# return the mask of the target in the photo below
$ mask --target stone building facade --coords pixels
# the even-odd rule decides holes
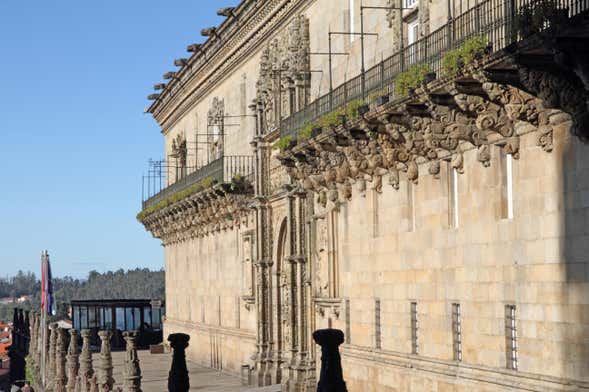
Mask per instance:
[[[251,386],[282,385],[284,391],[315,391],[319,352],[310,335],[316,328],[341,328],[347,338],[342,350],[344,374],[349,391],[564,391],[589,389],[589,148],[583,143],[588,133],[584,2],[498,1],[376,0],[371,4],[357,0],[243,0],[238,6],[218,11],[228,18],[218,27],[203,30],[206,42],[189,46],[190,58],[174,61],[181,68],[171,73],[147,110],[159,122],[166,143],[158,191],[148,194],[138,219],[165,246],[167,311],[164,334],[180,332],[192,336],[187,355],[198,362],[243,376]]]

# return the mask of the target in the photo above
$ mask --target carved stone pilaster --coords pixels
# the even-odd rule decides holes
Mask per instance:
[[[78,385],[77,390],[81,392],[86,392],[90,391],[91,387],[91,381],[94,375],[92,355],[90,344],[91,331],[87,329],[81,329],[82,343],[82,348],[80,358],[80,367],[79,372]]]
[[[109,330],[103,330],[98,332],[101,342],[101,346],[97,378],[98,384],[98,388],[100,392],[107,392],[111,391],[114,383],[113,374],[112,356],[110,342],[113,333]]]
[[[402,0],[387,0],[387,7],[395,7],[398,9],[391,9],[387,10],[387,19],[389,26],[393,31],[392,38],[392,50],[396,52],[401,48],[402,44],[401,40],[402,34],[402,10],[397,8],[402,8],[403,4]]]
[[[261,56],[259,77],[256,85],[257,89],[256,98],[262,107],[261,124],[261,132],[265,133],[277,127],[281,118],[291,115],[293,111],[303,108],[308,100],[310,85],[310,44],[308,19],[301,15],[294,19],[284,32],[268,44]]]
[[[126,331],[122,333],[126,343],[125,363],[124,374],[124,385],[123,390],[126,392],[141,392],[141,374],[140,363],[137,351],[137,331]]]
[[[78,343],[78,333],[76,329],[70,329],[69,332],[70,337],[69,341],[69,345],[67,353],[67,361],[66,365],[67,369],[67,383],[66,388],[67,392],[75,392],[76,388],[76,384],[80,367],[79,358],[80,355]]]

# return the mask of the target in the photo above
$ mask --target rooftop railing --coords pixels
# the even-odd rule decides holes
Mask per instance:
[[[148,175],[143,176],[142,193],[142,208],[143,210],[176,193],[186,189],[191,186],[207,181],[211,180],[218,183],[229,182],[236,176],[243,176],[251,182],[253,180],[254,166],[253,156],[238,155],[236,156],[223,156],[197,168],[181,167],[175,164],[167,164],[162,161],[151,161]]]
[[[550,8],[563,11],[570,18],[581,13],[589,8],[589,0],[487,0],[481,2],[426,36],[405,47],[361,74],[349,80],[312,102],[303,109],[281,120],[281,137],[290,136],[296,137],[299,129],[335,109],[342,107],[349,102],[364,98],[365,104],[373,104],[377,97],[372,97],[375,93],[379,96],[383,95],[395,99],[400,97],[395,95],[395,78],[414,65],[426,65],[430,72],[435,72],[438,76],[443,74],[442,59],[444,53],[457,48],[468,39],[479,36],[484,36],[491,43],[493,51],[498,51],[521,39],[518,24],[518,16],[523,10],[535,7]],[[362,91],[362,80],[364,76],[365,91]]]

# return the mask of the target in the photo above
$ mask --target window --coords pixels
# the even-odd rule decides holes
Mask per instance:
[[[148,328],[151,328],[152,326],[151,313],[151,307],[147,306],[143,308],[143,316],[144,322]]]
[[[350,345],[351,341],[351,321],[350,300],[346,298],[345,303],[345,330],[346,328],[345,335],[345,343]]]
[[[103,327],[106,329],[113,329],[112,314],[112,308],[110,307],[105,307],[104,310]]]
[[[374,307],[375,327],[374,325],[375,331],[374,329],[375,337],[375,346],[377,349],[381,349],[382,347],[381,322],[381,306],[380,299],[376,298],[378,299],[375,299]]]
[[[501,188],[501,219],[513,219],[514,214],[513,199],[513,158],[511,154],[506,154],[501,148],[500,155],[500,166]]]
[[[124,308],[117,307],[115,316],[116,318],[116,329],[119,330],[124,331],[125,329],[125,325]]]
[[[518,361],[517,352],[517,341],[516,318],[516,309],[515,305],[505,305],[505,324],[506,346],[506,365],[508,369],[517,370]]]
[[[83,306],[79,309],[81,309],[80,316],[80,325],[81,329],[87,329],[88,327],[88,308],[84,306]]]
[[[417,302],[411,302],[411,308],[410,306],[411,314],[411,350],[412,354],[419,354],[418,331],[418,325]]]
[[[419,23],[417,19],[415,21],[408,23],[408,34],[407,38],[409,53],[408,51],[409,60],[409,64],[413,64],[418,62],[417,53],[418,55],[418,50],[417,45],[413,45],[419,38]]]
[[[448,195],[449,193],[448,202],[448,219],[449,227],[453,228],[457,228],[459,224],[459,219],[458,210],[459,206],[458,191],[458,173],[456,169],[451,167],[448,162]]]
[[[411,8],[416,6],[418,2],[416,1],[418,0],[403,0],[403,7],[406,8]]]
[[[455,361],[462,361],[462,345],[461,322],[461,311],[460,304],[454,303],[452,306],[452,320],[453,342],[453,357]]]

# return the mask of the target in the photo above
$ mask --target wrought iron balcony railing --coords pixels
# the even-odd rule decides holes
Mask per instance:
[[[143,210],[159,202],[176,193],[184,190],[193,185],[212,180],[219,183],[226,182],[230,182],[236,176],[241,176],[253,182],[254,164],[253,156],[223,156],[205,165],[194,168],[188,167],[181,167],[175,164],[167,164],[163,161],[150,161],[150,167],[147,175],[143,176],[142,187],[142,208]]]
[[[521,26],[523,13],[535,8],[542,10],[551,9],[561,12],[570,18],[589,9],[589,0],[485,0],[458,16],[449,20],[446,24],[410,45],[405,47],[366,71],[341,85],[312,102],[303,109],[282,120],[280,128],[282,137],[289,136],[296,137],[299,129],[335,109],[342,107],[349,102],[363,98],[366,104],[373,104],[377,97],[371,97],[375,92],[393,99],[400,98],[395,96],[395,78],[413,65],[425,65],[438,76],[443,74],[442,59],[444,53],[457,48],[469,38],[484,36],[491,43],[493,51],[498,51],[522,39],[521,31],[527,26]],[[362,81],[364,77],[364,95],[362,89]],[[543,28],[550,26],[548,21]]]

